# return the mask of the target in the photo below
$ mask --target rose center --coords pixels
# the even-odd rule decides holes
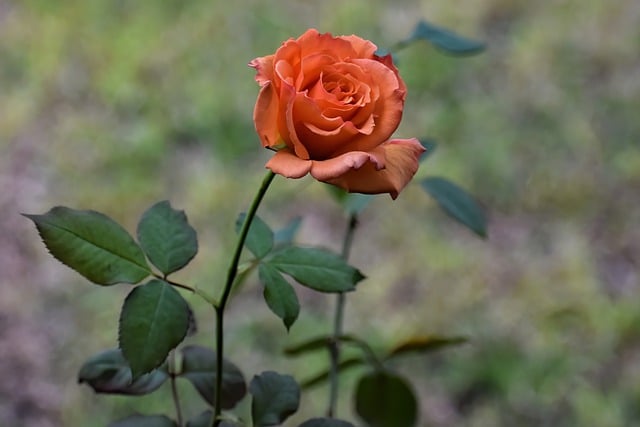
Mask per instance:
[[[354,77],[348,74],[343,74],[334,73],[326,75],[323,79],[322,84],[325,91],[335,97],[335,100],[344,104],[355,104],[359,103],[361,95],[358,92],[359,84],[354,78]]]
[[[333,94],[336,98],[344,103],[349,103],[353,102],[355,92],[352,83],[343,79],[336,81],[330,81],[325,83],[324,87],[327,92]]]

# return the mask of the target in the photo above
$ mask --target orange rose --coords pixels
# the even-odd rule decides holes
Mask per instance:
[[[418,169],[418,159],[424,149],[417,139],[389,139],[400,123],[406,94],[406,87],[389,55],[381,57],[375,54],[377,47],[371,42],[353,35],[336,37],[310,29],[297,39],[289,39],[272,55],[254,59],[249,65],[257,70],[256,80],[261,86],[254,112],[255,126],[264,147],[277,151],[265,166],[274,172],[289,178],[300,178],[309,173],[318,180],[332,184],[351,192],[374,194],[389,193],[394,200]]]

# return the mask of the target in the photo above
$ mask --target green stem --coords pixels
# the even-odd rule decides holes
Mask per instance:
[[[256,195],[249,208],[240,231],[233,256],[228,271],[227,278],[223,292],[218,304],[215,306],[216,312],[216,380],[214,416],[212,422],[212,427],[218,427],[221,421],[220,416],[222,411],[221,404],[222,398],[221,394],[223,374],[224,337],[223,333],[224,329],[224,311],[228,301],[238,270],[238,266],[243,247],[251,224],[261,202],[269,186],[273,180],[275,175],[273,172],[269,171],[265,177]]]
[[[152,273],[154,277],[163,281],[175,287],[181,288],[193,293],[197,293],[196,289],[188,285],[183,284],[172,281],[168,279],[166,275],[162,276],[156,273]]]
[[[171,388],[172,396],[176,410],[177,423],[179,427],[183,427],[183,421],[182,414],[177,388],[176,382],[175,359],[175,353],[172,351],[168,360],[169,364],[168,368],[169,372]]]
[[[347,344],[351,344],[357,347],[362,351],[364,356],[369,364],[375,367],[376,370],[383,370],[384,366],[382,362],[373,350],[368,343],[356,337],[348,335],[345,335],[339,338],[341,342]]]
[[[338,398],[339,382],[340,338],[342,334],[346,297],[344,293],[337,294],[332,341],[329,347],[330,361],[330,385],[329,406],[327,412],[328,418],[333,418],[336,412]],[[345,261],[348,259],[352,244],[355,230],[358,222],[356,213],[351,213],[349,219],[348,226],[344,237],[342,249],[342,256]]]
[[[206,302],[215,307],[217,303],[214,298],[205,293],[205,292],[197,287],[192,287],[188,285],[176,282],[168,279],[167,276],[162,276],[158,274],[154,273],[153,276],[175,287],[181,288],[193,293],[203,298]]]

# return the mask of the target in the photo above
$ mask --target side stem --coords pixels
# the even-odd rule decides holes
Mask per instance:
[[[181,408],[176,382],[175,352],[172,351],[169,357],[169,372],[171,388],[172,396],[174,403],[176,411],[177,423],[179,427],[183,427],[183,420]]]
[[[334,318],[333,333],[331,344],[329,347],[330,361],[330,387],[329,404],[327,412],[327,417],[332,418],[335,416],[338,398],[339,388],[339,370],[340,348],[340,336],[342,335],[344,314],[346,298],[345,293],[338,293],[336,300],[336,305]],[[355,230],[358,223],[357,215],[351,212],[349,219],[343,242],[342,251],[342,256],[345,261],[348,259],[352,244]]]
[[[215,306],[216,312],[216,383],[214,409],[214,414],[211,426],[218,427],[221,421],[220,417],[222,410],[221,406],[222,398],[221,393],[223,378],[224,335],[224,312],[237,274],[239,261],[250,226],[254,218],[260,204],[265,194],[275,175],[273,172],[269,171],[263,180],[261,185],[252,202],[246,215],[241,229],[238,238],[232,259],[228,270],[226,282],[219,303]]]

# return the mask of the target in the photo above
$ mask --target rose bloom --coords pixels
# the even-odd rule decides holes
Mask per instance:
[[[254,122],[263,146],[277,151],[265,166],[274,172],[289,178],[300,178],[309,173],[317,180],[329,183],[349,191],[370,194],[389,193],[394,200],[417,171],[419,158],[424,149],[417,139],[389,139],[401,121],[406,93],[406,87],[392,61],[391,55],[376,56],[377,45],[354,35],[334,37],[330,34],[320,34],[316,29],[308,29],[300,38],[287,40],[274,54],[254,59],[248,64],[257,70],[256,79],[261,87],[254,110]]]

